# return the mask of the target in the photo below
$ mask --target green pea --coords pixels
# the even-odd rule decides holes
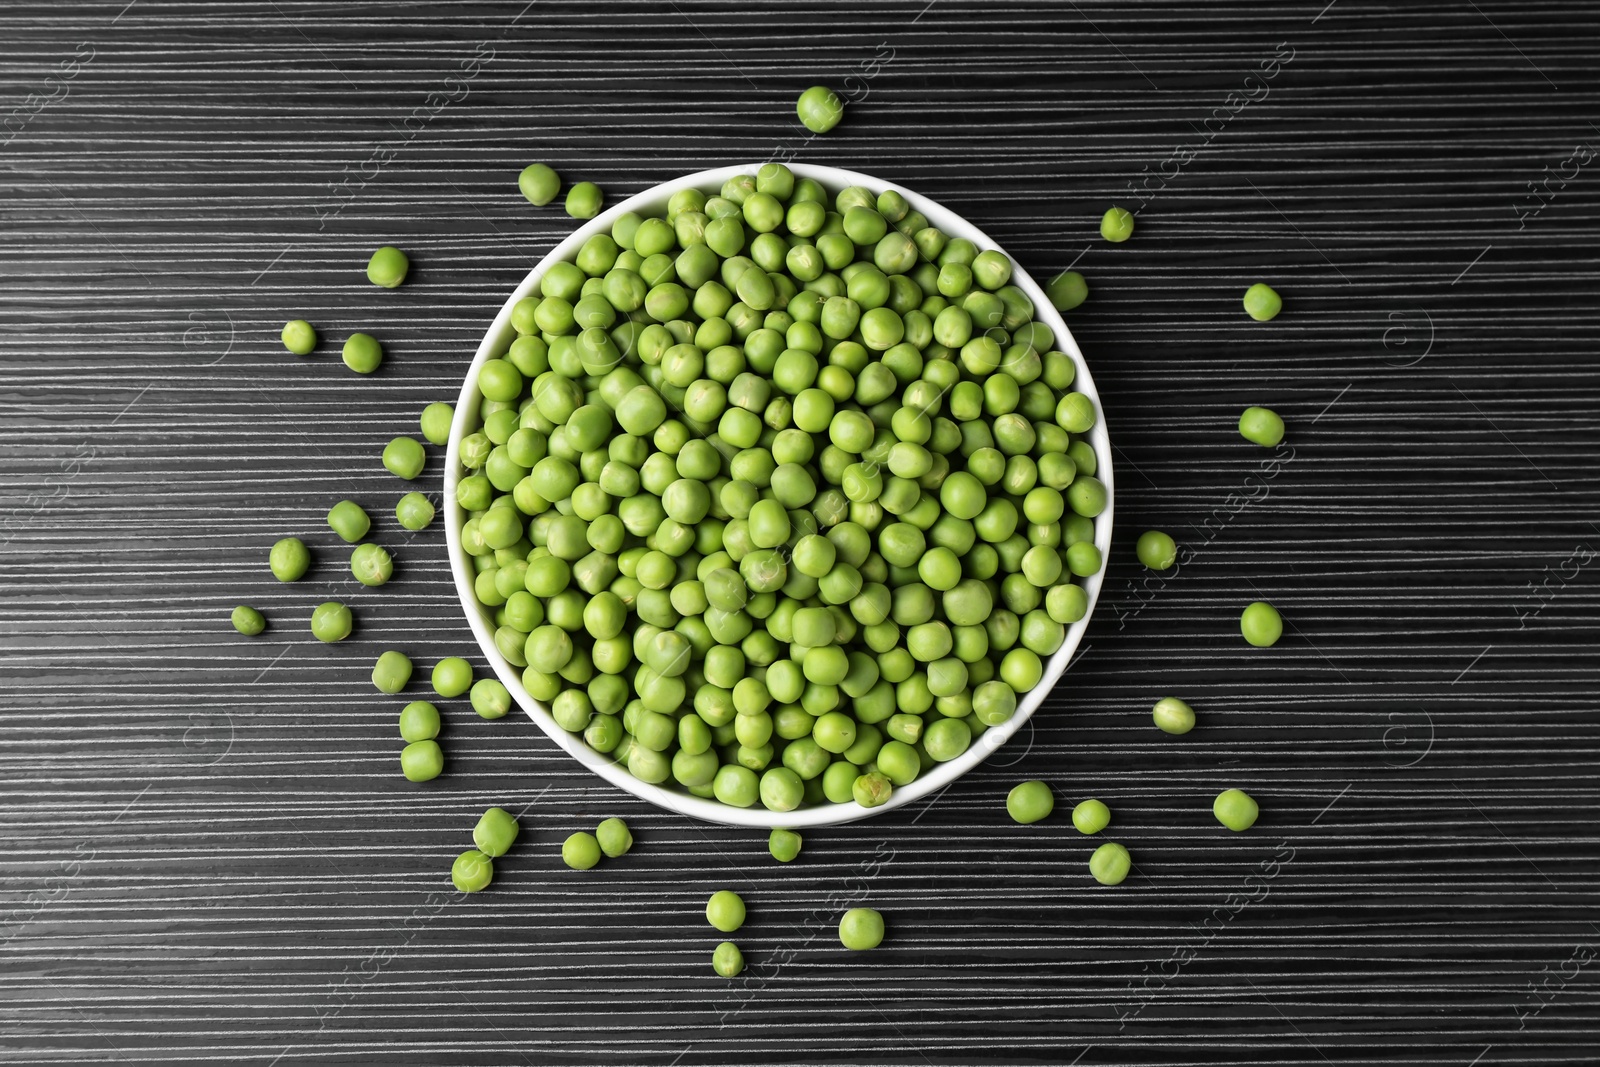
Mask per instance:
[[[1267,284],[1257,283],[1250,286],[1244,294],[1243,305],[1248,315],[1256,321],[1268,321],[1276,317],[1281,312],[1282,300],[1278,293]]]
[[[1105,804],[1097,799],[1088,799],[1074,806],[1071,818],[1075,828],[1082,834],[1091,835],[1098,833],[1108,825],[1110,820],[1110,810]]]
[[[472,893],[480,891],[489,885],[493,876],[493,868],[491,859],[479,850],[469,850],[459,855],[453,863],[451,873],[452,882],[458,890],[464,893]]]
[[[281,582],[295,581],[304,576],[310,566],[311,558],[308,548],[299,538],[289,537],[280,540],[274,544],[269,554],[269,567],[274,576]]]
[[[779,828],[774,828],[769,836],[769,853],[780,862],[790,862],[798,856],[802,847],[802,840],[801,835],[791,830]]]
[[[1088,294],[1088,287],[1082,274],[1076,271],[1068,270],[1056,276],[1046,285],[1046,295],[1057,310],[1063,312],[1071,310],[1084,303]]]
[[[731,978],[735,977],[745,969],[745,962],[741,951],[735,943],[725,941],[719,944],[713,952],[712,963],[713,969],[720,977]]]
[[[266,627],[266,619],[258,610],[247,605],[239,605],[232,610],[231,617],[231,623],[238,632],[246,636],[255,636],[261,633]]]
[[[1101,237],[1110,242],[1117,243],[1124,242],[1130,238],[1134,229],[1134,220],[1132,214],[1120,207],[1114,206],[1107,210],[1101,221],[1100,228]]]
[[[1167,697],[1157,701],[1152,710],[1153,720],[1156,726],[1164,732],[1176,735],[1186,734],[1194,728],[1196,721],[1195,712],[1186,702],[1174,697]]]
[[[439,746],[433,739],[424,739],[409,743],[401,752],[401,765],[404,776],[410,781],[417,782],[427,781],[437,777],[443,770],[444,756]]]
[[[825,86],[818,85],[807,89],[798,98],[796,108],[799,121],[808,129],[815,133],[826,133],[835,127],[843,116],[843,102],[834,91]]]
[[[474,709],[484,719],[496,719],[504,717],[510,710],[512,702],[509,692],[503,684],[492,678],[484,678],[475,682],[470,688],[470,701]]]
[[[1118,843],[1107,842],[1098,847],[1091,856],[1089,866],[1092,877],[1102,885],[1116,885],[1125,880],[1131,869],[1131,858],[1126,848]]]
[[[419,476],[426,464],[426,454],[421,443],[410,437],[396,437],[383,449],[382,459],[383,465],[392,473],[405,480],[412,480]]]
[[[892,794],[893,786],[888,777],[879,770],[858,776],[852,786],[852,796],[857,803],[864,807],[876,807],[887,801]]]
[[[282,329],[281,340],[287,350],[296,355],[306,355],[313,351],[318,341],[316,331],[307,321],[298,319],[287,322]]]
[[[369,543],[360,545],[351,552],[350,567],[353,576],[362,584],[369,587],[376,587],[385,584],[393,575],[393,561],[389,553],[379,545]]]
[[[368,333],[354,333],[345,343],[342,350],[342,361],[353,371],[363,374],[373,373],[381,365],[384,353],[381,344]]]
[[[633,839],[630,829],[622,819],[613,817],[602,821],[597,828],[595,836],[602,853],[608,858],[617,858],[627,853],[633,845]]]
[[[395,508],[397,521],[403,528],[414,531],[419,531],[428,527],[435,517],[436,510],[432,502],[420,492],[410,492],[400,498]]]
[[[1213,812],[1216,818],[1222,825],[1235,832],[1243,832],[1255,824],[1259,815],[1259,807],[1256,801],[1243,791],[1235,788],[1230,788],[1220,793],[1216,798],[1213,805]]]
[[[402,738],[408,742],[414,742],[433,739],[439,734],[441,723],[440,715],[436,706],[426,701],[415,701],[406,705],[399,716],[399,731]]]
[[[519,189],[526,199],[535,206],[545,206],[558,196],[561,182],[557,172],[543,162],[528,165],[519,175],[518,182]]]
[[[388,650],[381,654],[375,663],[371,673],[371,678],[374,685],[381,693],[394,694],[403,690],[410,679],[413,669],[411,660],[402,653],[394,650]]]
[[[1269,647],[1277,643],[1283,632],[1283,621],[1277,610],[1268,602],[1254,602],[1246,607],[1241,616],[1241,632],[1248,643],[1256,647]]]
[[[1015,822],[1026,824],[1037,822],[1050,815],[1054,807],[1054,796],[1049,786],[1043,781],[1034,780],[1021,783],[1011,789],[1007,797],[1006,805],[1008,813]]]
[[[1239,433],[1248,440],[1265,447],[1274,447],[1282,440],[1285,430],[1284,422],[1274,411],[1260,407],[1248,407],[1241,415],[1239,421]]]
[[[839,938],[842,945],[851,950],[864,951],[878,947],[882,942],[885,932],[884,919],[880,912],[869,908],[852,908],[845,912],[839,922]]]
[[[501,807],[491,807],[481,816],[473,831],[473,840],[479,852],[492,859],[504,855],[516,840],[519,832],[519,826],[515,817]]]
[[[601,189],[592,182],[585,181],[574,184],[570,189],[565,201],[565,211],[571,217],[577,219],[590,219],[599,214],[603,204],[604,195]]]
[[[410,264],[407,255],[396,247],[386,245],[379,248],[372,253],[367,266],[367,278],[375,285],[390,289],[397,288],[405,280]]]
[[[729,890],[721,890],[712,894],[707,903],[705,912],[708,923],[721,932],[730,933],[737,931],[744,923],[746,916],[746,905],[739,895]]]
[[[577,870],[588,870],[598,864],[603,853],[595,836],[587,832],[579,831],[569,836],[563,843],[561,853],[563,862],[570,868]]]
[[[1136,548],[1136,554],[1141,563],[1152,570],[1163,571],[1170,569],[1176,563],[1177,549],[1174,541],[1167,533],[1152,530],[1144,533],[1139,537]]]
[[[473,669],[470,663],[458,657],[446,657],[436,664],[431,674],[431,683],[435,691],[440,697],[448,699],[460,696],[468,692],[473,683]]]
[[[318,605],[311,615],[310,626],[312,634],[320,640],[326,642],[340,641],[349,635],[353,627],[353,618],[349,608],[338,602],[329,601]]]

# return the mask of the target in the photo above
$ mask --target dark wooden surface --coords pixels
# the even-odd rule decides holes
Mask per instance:
[[[1579,1064],[1600,1061],[1597,849],[1600,311],[1599,7],[1584,2],[926,3],[250,4],[111,1],[5,5],[0,24],[0,417],[0,1063],[337,1064]],[[377,651],[397,646],[421,664],[474,649],[448,579],[441,528],[406,536],[378,452],[429,401],[448,398],[504,294],[573,223],[518,196],[517,170],[541,159],[618,197],[686,171],[779,154],[899,180],[975,220],[1039,277],[1077,262],[1093,292],[1070,321],[1099,381],[1120,462],[1116,554],[1084,656],[1014,743],[931,804],[808,837],[797,864],[772,863],[761,834],[693,824],[643,806],[584,773],[521,717],[483,723],[459,700],[446,706],[447,775],[416,787],[397,774],[396,707],[366,680]],[[458,898],[446,869],[490,804],[525,810],[523,839],[480,897]],[[353,586],[322,514],[344,495],[370,507],[399,567],[383,590]],[[1107,800],[1138,868],[1122,888],[1097,887],[1064,808],[1090,794]],[[750,902],[744,979],[714,977],[703,900],[728,886]],[[633,823],[636,853],[583,875],[558,864],[559,841],[613,813]],[[819,80],[857,98],[834,134],[812,140],[793,121],[794,96]],[[861,901],[887,914],[890,940],[872,955],[846,954],[831,932],[840,908]],[[1006,821],[1004,791],[1031,776],[1056,785],[1062,814],[1028,829]],[[1151,580],[1132,561],[1132,540],[1147,527],[1170,529],[1186,548],[1180,573]],[[1291,425],[1280,463],[1236,436],[1238,410],[1272,405]],[[264,568],[270,542],[294,532],[318,554],[308,581],[280,587]],[[1261,597],[1283,609],[1289,633],[1268,652],[1239,641],[1238,610]],[[320,646],[304,626],[312,604],[336,595],[356,607],[354,639]],[[1261,799],[1262,821],[1244,836],[1215,825],[1209,798],[1235,784]],[[412,253],[412,281],[390,293],[363,280],[366,253],[388,241]],[[339,364],[338,343],[360,328],[384,339],[390,360],[365,380]],[[1189,698],[1202,726],[1181,740],[1154,731],[1147,709],[1167,693]],[[1239,293],[1257,279],[1279,287],[1286,311],[1266,326],[1240,313]],[[275,335],[289,317],[311,319],[326,341],[309,359],[286,355]],[[1095,223],[1109,201],[1141,207],[1132,242],[1103,244]],[[247,600],[272,618],[258,640],[232,633],[226,615]]]

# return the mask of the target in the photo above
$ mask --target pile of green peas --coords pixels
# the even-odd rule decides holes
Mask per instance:
[[[898,193],[850,186],[836,194],[774,162],[711,191],[678,190],[661,218],[627,213],[544,273],[536,293],[512,307],[515,340],[478,370],[478,427],[460,441],[462,539],[496,646],[558,723],[650,784],[673,784],[699,797],[782,812],[825,802],[875,805],[1009,719],[1088,606],[1081,580],[1102,570],[1094,523],[1108,500],[1087,435],[1099,417],[1091,398],[1071,390],[1077,368],[1017,285],[1007,256],[937,230]]]

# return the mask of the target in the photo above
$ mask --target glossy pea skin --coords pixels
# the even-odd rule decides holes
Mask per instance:
[[[718,945],[712,954],[712,966],[715,973],[724,978],[734,978],[745,969],[745,963],[742,952],[736,944],[724,941]]]
[[[359,542],[366,534],[370,528],[370,519],[364,510],[355,502],[348,500],[340,500],[327,514],[328,525],[339,537],[348,543]]]
[[[510,710],[512,703],[511,695],[504,685],[495,678],[483,678],[474,683],[469,692],[470,702],[479,716],[485,719],[496,719],[504,717]]]
[[[383,362],[384,354],[381,344],[371,335],[358,332],[349,337],[342,348],[342,359],[348,368],[360,374],[369,374],[375,372]]]
[[[371,679],[375,687],[381,692],[388,694],[395,694],[401,692],[409,681],[412,673],[413,667],[411,660],[402,653],[395,650],[389,650],[382,653],[375,663],[371,673]]]
[[[1244,309],[1253,320],[1260,322],[1268,321],[1274,318],[1280,313],[1282,306],[1282,299],[1274,289],[1263,283],[1257,283],[1250,286],[1246,291],[1243,298]]]
[[[1014,821],[1020,824],[1029,824],[1040,821],[1050,815],[1054,808],[1054,795],[1047,783],[1037,780],[1022,782],[1010,790],[1006,802],[1007,812]]]
[[[451,875],[452,883],[461,893],[476,893],[487,887],[493,879],[493,861],[481,851],[474,849],[461,853],[452,864]]]
[[[330,601],[317,605],[311,616],[310,628],[313,635],[322,641],[331,643],[341,640],[349,635],[353,627],[353,618],[350,609],[341,603]]]
[[[412,782],[423,782],[437,777],[443,771],[444,759],[442,751],[436,741],[428,738],[407,744],[401,753],[401,765],[404,776]]]
[[[559,176],[555,170],[543,163],[535,163],[527,166],[520,173],[518,179],[519,190],[529,202],[535,206],[545,206],[555,199],[559,192],[561,183]]]
[[[597,865],[602,857],[602,851],[596,837],[588,832],[580,831],[572,834],[563,842],[561,853],[563,862],[570,868],[576,870],[588,870]]]
[[[231,617],[231,622],[236,631],[246,636],[257,636],[266,629],[266,618],[256,609],[247,605],[239,605],[232,610]]]
[[[1264,407],[1251,406],[1242,412],[1239,421],[1239,432],[1245,439],[1265,447],[1274,447],[1282,440],[1285,430],[1284,421],[1273,411]]]
[[[708,923],[721,932],[730,933],[737,931],[743,924],[746,917],[746,905],[739,895],[729,890],[721,890],[712,894],[707,903],[705,912]]]
[[[408,742],[431,740],[437,737],[441,727],[441,718],[436,706],[426,701],[413,701],[403,708],[399,718],[398,727],[401,737]]]
[[[775,828],[769,836],[769,851],[773,858],[784,863],[793,861],[800,853],[802,846],[802,839],[800,834],[792,830]]]
[[[1054,308],[1061,312],[1069,311],[1084,303],[1088,294],[1088,287],[1083,275],[1077,271],[1067,270],[1059,274],[1046,285],[1046,294]]]
[[[385,468],[398,477],[407,480],[412,480],[420,475],[426,464],[426,453],[421,443],[413,438],[403,436],[394,438],[383,450],[382,461]]]
[[[1174,540],[1165,532],[1152,530],[1144,532],[1139,538],[1136,547],[1137,558],[1147,568],[1158,571],[1166,571],[1176,563],[1177,548]]]
[[[836,127],[843,115],[843,102],[834,91],[825,86],[819,85],[806,89],[797,100],[796,109],[798,118],[805,127],[815,133],[825,133]]]
[[[305,320],[296,319],[286,323],[281,332],[281,340],[287,350],[296,355],[306,356],[315,349],[318,339],[315,329]]]
[[[602,821],[597,828],[595,835],[602,853],[609,858],[617,858],[623,856],[632,848],[634,840],[630,830],[625,821],[619,818],[612,817]]]
[[[403,283],[409,270],[410,263],[406,254],[396,247],[385,245],[372,252],[366,271],[369,281],[380,287],[394,289]]]
[[[1091,835],[1098,833],[1109,825],[1111,814],[1109,808],[1101,801],[1092,798],[1081,802],[1074,807],[1071,818],[1075,828],[1082,834]]]
[[[469,691],[473,682],[473,669],[470,663],[458,657],[448,657],[438,661],[431,674],[431,683],[435,691],[440,697],[448,699],[461,696]]]
[[[493,806],[481,816],[473,831],[474,844],[481,853],[490,858],[497,858],[506,853],[515,841],[520,830],[516,818],[503,808]]]
[[[1102,885],[1117,885],[1124,881],[1131,870],[1131,858],[1127,849],[1119,843],[1108,842],[1098,847],[1092,855],[1089,862],[1091,876]]]
[[[401,497],[395,507],[396,519],[403,528],[416,532],[426,528],[432,523],[437,511],[432,502],[420,492],[410,492]]]
[[[571,187],[565,201],[565,211],[571,217],[577,219],[591,219],[600,213],[604,199],[603,191],[594,183],[585,181],[577,183]]]
[[[1240,626],[1243,637],[1251,645],[1257,647],[1269,647],[1277,643],[1283,632],[1283,621],[1277,610],[1268,602],[1254,602],[1246,607],[1241,615]]]
[[[1134,220],[1132,215],[1122,207],[1114,206],[1106,211],[1100,223],[1100,234],[1106,240],[1113,243],[1121,243],[1127,241],[1132,235],[1134,228]]]
[[[1165,733],[1176,735],[1186,734],[1194,728],[1196,721],[1195,711],[1186,702],[1174,697],[1167,697],[1157,701],[1152,710],[1153,723]]]
[[[1213,805],[1213,813],[1220,824],[1235,832],[1243,832],[1255,824],[1259,815],[1259,807],[1256,801],[1242,790],[1231,788],[1220,793],[1215,799]]]
[[[425,439],[432,444],[442,446],[447,444],[454,416],[454,409],[449,403],[435,402],[424,408],[419,418],[419,428]]]
[[[311,561],[309,549],[299,538],[289,537],[280,540],[274,544],[269,554],[269,567],[275,578],[282,582],[298,581],[308,571]]]
[[[884,919],[880,912],[869,908],[852,908],[844,913],[839,922],[839,940],[844,947],[856,951],[864,951],[876,948],[881,944],[885,933]]]
[[[352,552],[350,560],[350,568],[354,577],[365,586],[374,587],[383,585],[392,577],[393,563],[390,554],[380,546],[370,543],[357,546]]]

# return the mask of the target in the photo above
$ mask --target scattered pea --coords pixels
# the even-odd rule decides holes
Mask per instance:
[[[730,933],[737,931],[744,923],[746,916],[746,907],[740,895],[728,890],[721,890],[712,894],[706,906],[706,918],[709,924],[721,932]]]
[[[381,692],[388,694],[396,694],[402,691],[410,679],[413,668],[411,660],[402,653],[395,650],[387,650],[381,654],[375,663],[371,675],[373,684]]]
[[[479,850],[469,850],[459,855],[453,863],[451,873],[452,882],[458,890],[464,893],[475,893],[489,886],[493,876],[493,866],[490,858]]]
[[[565,202],[566,212],[571,218],[589,220],[599,214],[603,204],[604,195],[601,189],[592,182],[585,181],[574,184],[570,189]]]
[[[1169,734],[1180,735],[1190,732],[1196,724],[1195,712],[1190,705],[1180,699],[1173,697],[1161,698],[1154,706],[1152,713],[1154,723],[1161,730]]]
[[[1127,241],[1134,231],[1134,217],[1126,210],[1116,205],[1107,210],[1101,221],[1100,228],[1101,237],[1110,242],[1119,243]]]
[[[1239,433],[1251,442],[1267,447],[1275,447],[1282,439],[1285,432],[1285,426],[1282,418],[1273,411],[1262,407],[1251,406],[1243,411],[1239,420]]]
[[[833,90],[822,84],[807,89],[798,98],[796,107],[798,118],[805,127],[815,133],[825,133],[837,126],[843,114],[843,102]]]
[[[1050,815],[1054,807],[1054,796],[1049,786],[1044,781],[1032,780],[1015,785],[1007,795],[1006,807],[1011,819],[1020,824],[1028,824],[1040,821]]]
[[[371,335],[364,333],[354,333],[345,343],[342,350],[342,358],[347,367],[358,373],[370,374],[376,371],[383,361],[384,353],[381,344]]]
[[[414,742],[435,739],[439,733],[441,726],[440,714],[436,706],[426,701],[415,701],[408,704],[403,708],[399,718],[399,733],[406,742]]]
[[[432,444],[442,446],[447,444],[454,416],[454,409],[450,404],[442,402],[433,402],[423,409],[419,419],[419,428],[425,439]]]
[[[1082,834],[1093,835],[1104,829],[1109,823],[1111,814],[1107,805],[1097,799],[1089,799],[1079,803],[1074,807],[1071,818],[1075,828]]]
[[[1243,305],[1248,315],[1256,321],[1268,321],[1276,317],[1281,312],[1282,302],[1280,295],[1271,287],[1263,283],[1257,283],[1250,286],[1244,294]]]
[[[384,449],[382,455],[383,465],[392,473],[405,480],[412,480],[419,476],[426,464],[426,454],[422,444],[412,437],[395,437]]]
[[[879,946],[883,939],[885,931],[883,916],[878,911],[868,908],[852,908],[845,912],[840,921],[839,928],[839,937],[843,946],[849,949],[860,951],[870,950]]]
[[[1166,571],[1176,563],[1177,549],[1175,542],[1171,536],[1161,531],[1150,530],[1144,533],[1139,537],[1136,548],[1136,554],[1141,563],[1148,568],[1157,571]]]
[[[1046,294],[1057,311],[1064,312],[1071,310],[1084,303],[1089,293],[1085,278],[1080,272],[1068,270],[1059,274],[1049,282],[1046,288]]]
[[[726,941],[719,944],[713,952],[712,965],[716,974],[726,978],[733,978],[742,972],[745,966],[744,958],[742,952],[736,944]]]
[[[353,627],[353,618],[350,609],[341,603],[330,601],[318,605],[313,611],[310,622],[310,628],[313,635],[323,642],[335,642],[343,639],[349,635]]]
[[[473,683],[473,668],[469,662],[457,657],[448,657],[438,661],[431,674],[431,682],[435,691],[440,697],[448,699],[458,697],[468,692]]]
[[[347,543],[359,542],[367,533],[371,525],[369,516],[358,504],[349,500],[341,500],[328,512],[327,521],[331,529]]]
[[[232,610],[231,617],[232,626],[241,634],[248,636],[255,636],[261,633],[266,627],[266,618],[256,609],[247,605],[239,605]]]
[[[1241,616],[1241,632],[1247,642],[1254,647],[1269,647],[1277,643],[1283,632],[1283,621],[1277,610],[1268,602],[1254,602],[1246,607]]]
[[[413,782],[423,782],[437,777],[443,770],[444,758],[443,753],[438,743],[430,738],[408,743],[401,753],[402,772],[407,779]]]
[[[633,845],[633,837],[629,828],[624,820],[613,817],[602,821],[597,828],[595,836],[601,850],[606,857],[617,858],[627,853]]]
[[[313,351],[318,340],[315,330],[307,321],[298,319],[287,322],[282,329],[281,336],[282,343],[292,354],[304,356]]]
[[[802,846],[802,840],[801,835],[794,831],[780,828],[774,828],[769,837],[769,852],[778,861],[787,863],[795,859],[800,853]]]
[[[1242,790],[1231,788],[1220,793],[1216,798],[1213,805],[1213,813],[1219,822],[1232,831],[1242,832],[1254,825],[1259,815],[1259,807],[1256,801]]]
[[[1131,869],[1131,858],[1127,849],[1119,843],[1108,842],[1098,847],[1090,858],[1090,873],[1097,882],[1104,885],[1116,885],[1125,880]]]
[[[375,285],[390,289],[397,288],[406,278],[410,264],[407,255],[396,247],[386,245],[375,250],[369,260],[367,268],[367,278]]]
[[[353,576],[362,584],[369,587],[376,587],[385,584],[393,575],[393,561],[389,553],[379,545],[368,543],[360,545],[351,552],[350,565]]]
[[[485,719],[496,719],[504,717],[510,710],[512,702],[511,694],[502,683],[493,678],[482,678],[473,684],[470,691],[470,702],[479,716]]]
[[[589,870],[599,863],[602,853],[600,846],[595,836],[587,832],[580,831],[572,834],[564,842],[562,848],[562,860],[568,867],[577,870]]]
[[[529,202],[535,206],[546,206],[558,195],[561,183],[557,172],[544,163],[534,163],[524,168],[518,177],[518,185],[521,192]]]
[[[501,807],[491,807],[481,816],[473,831],[473,840],[479,851],[490,858],[497,858],[506,853],[518,837],[519,827],[517,819]]]
[[[308,547],[299,538],[289,537],[280,540],[274,544],[269,554],[269,567],[274,576],[281,582],[291,582],[301,579],[310,567],[311,559]]]
[[[428,527],[435,517],[436,510],[432,502],[422,493],[413,491],[402,496],[396,506],[396,518],[400,525],[407,530],[419,531]]]

